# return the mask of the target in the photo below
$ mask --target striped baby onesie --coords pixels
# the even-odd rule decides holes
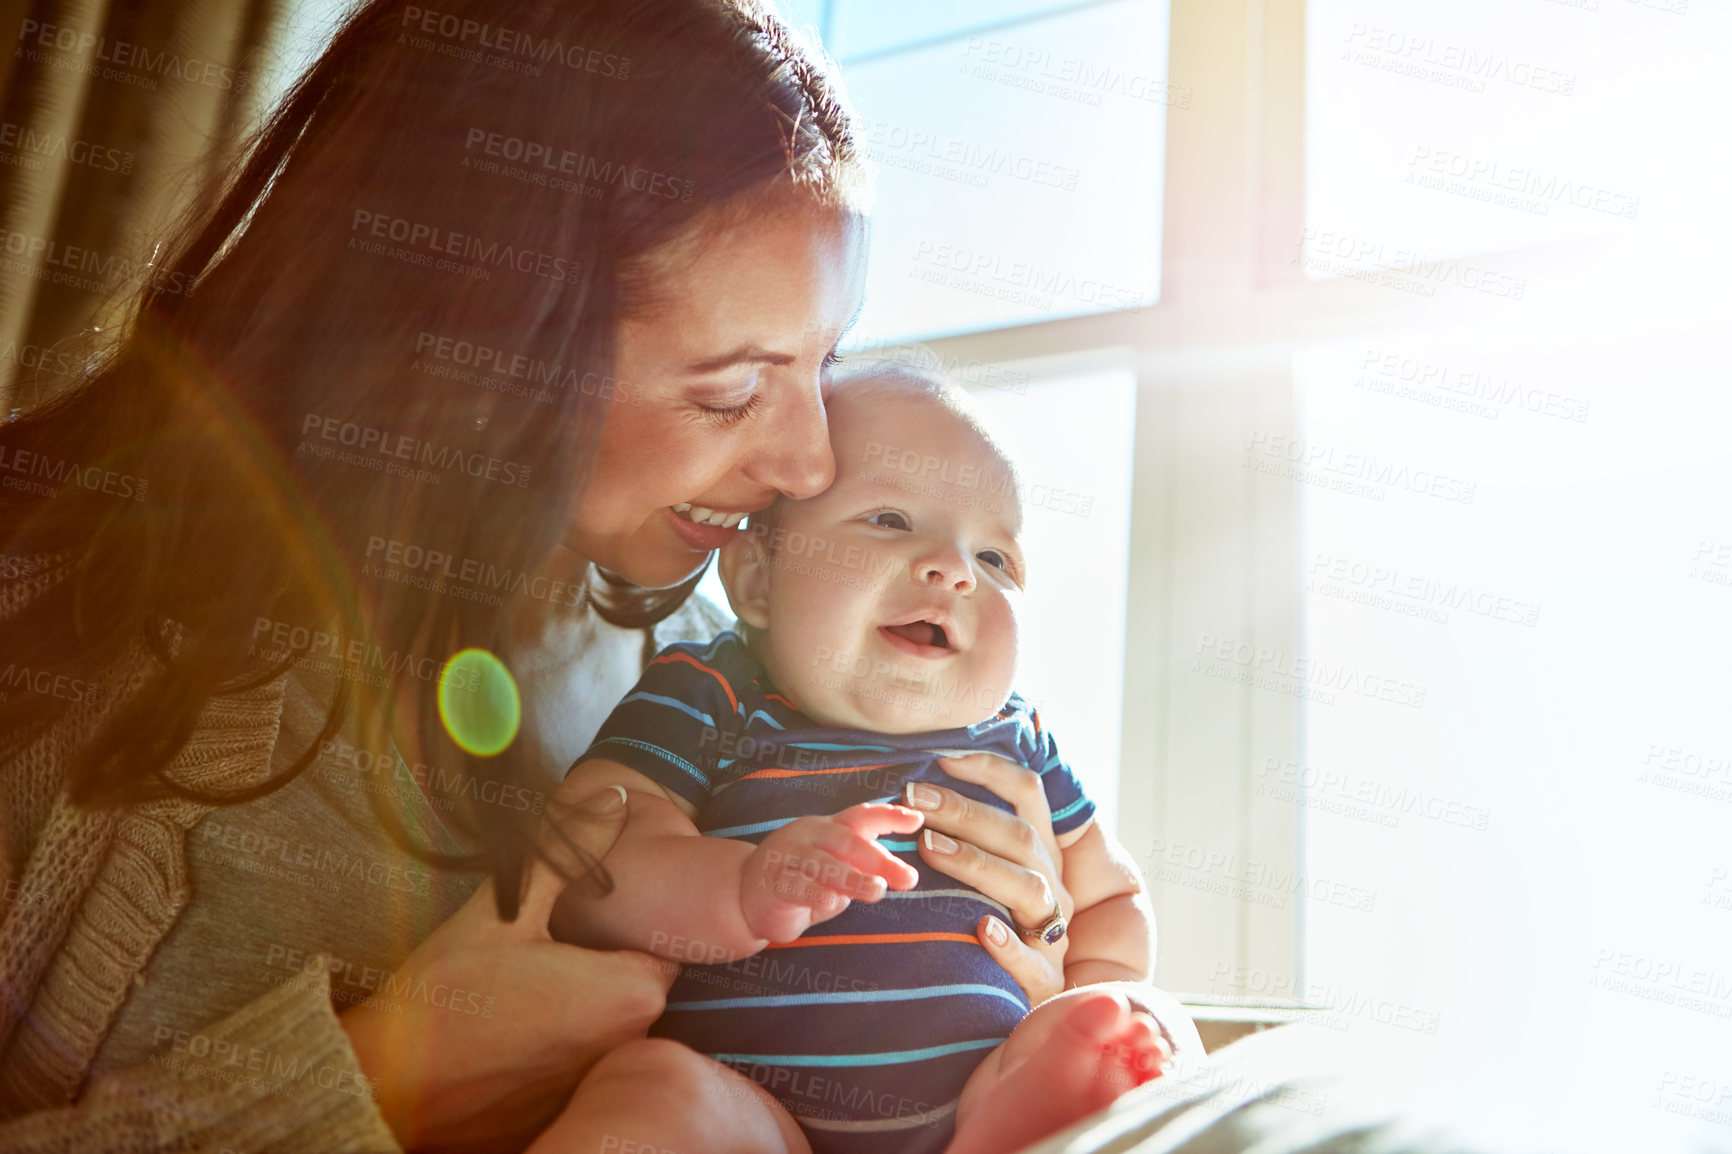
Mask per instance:
[[[1010,920],[1004,907],[920,861],[914,836],[892,836],[879,843],[920,871],[918,887],[871,904],[857,902],[796,940],[726,965],[684,965],[651,1035],[675,1039],[740,1071],[770,1091],[801,1124],[816,1154],[940,1152],[952,1137],[956,1101],[970,1073],[1030,1010],[1025,994],[977,942],[974,926],[984,912]],[[1014,693],[996,716],[973,726],[913,735],[883,735],[814,725],[779,694],[738,636],[726,631],[707,644],[676,644],[660,652],[602,727],[585,757],[604,757],[631,767],[695,804],[700,832],[754,843],[797,816],[832,814],[864,801],[900,801],[905,781],[931,781],[1007,811],[1013,807],[982,788],[947,776],[935,762],[939,755],[988,751],[1040,772],[1058,834],[1090,821],[1094,808],[1032,708]]]

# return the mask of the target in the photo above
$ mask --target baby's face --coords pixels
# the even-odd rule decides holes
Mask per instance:
[[[1025,572],[1020,542],[1021,512],[1010,474],[1000,457],[961,419],[932,398],[875,391],[853,399],[844,385],[831,394],[828,418],[838,471],[832,487],[813,499],[781,503],[771,538],[763,623],[741,616],[768,634],[760,653],[772,678],[800,710],[821,723],[888,733],[915,733],[974,724],[994,715],[1012,689],[1018,652],[1018,612]]]

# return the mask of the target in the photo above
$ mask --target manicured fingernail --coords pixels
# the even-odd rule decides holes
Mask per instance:
[[[613,813],[628,804],[627,790],[621,785],[614,784],[585,800],[581,807],[584,812],[599,815]]]
[[[995,918],[988,917],[985,932],[990,941],[995,945],[1002,947],[1009,943],[1009,932],[1002,922]]]
[[[905,791],[908,802],[911,807],[919,810],[930,811],[938,809],[941,804],[941,795],[931,786],[919,783],[910,782],[905,785]]]
[[[954,854],[958,848],[958,843],[945,835],[934,830],[929,829],[924,832],[925,845],[928,849],[940,854]]]

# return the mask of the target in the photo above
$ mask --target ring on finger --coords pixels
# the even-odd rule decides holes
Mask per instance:
[[[1051,945],[1060,941],[1066,936],[1068,925],[1059,903],[1055,898],[1050,915],[1037,927],[1025,927],[1018,924],[1018,929],[1022,936],[1029,941]]]

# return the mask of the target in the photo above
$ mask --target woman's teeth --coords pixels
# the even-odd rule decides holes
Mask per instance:
[[[717,511],[683,502],[671,506],[676,513],[696,523],[719,527],[734,528],[749,514],[742,512],[730,512]]]

